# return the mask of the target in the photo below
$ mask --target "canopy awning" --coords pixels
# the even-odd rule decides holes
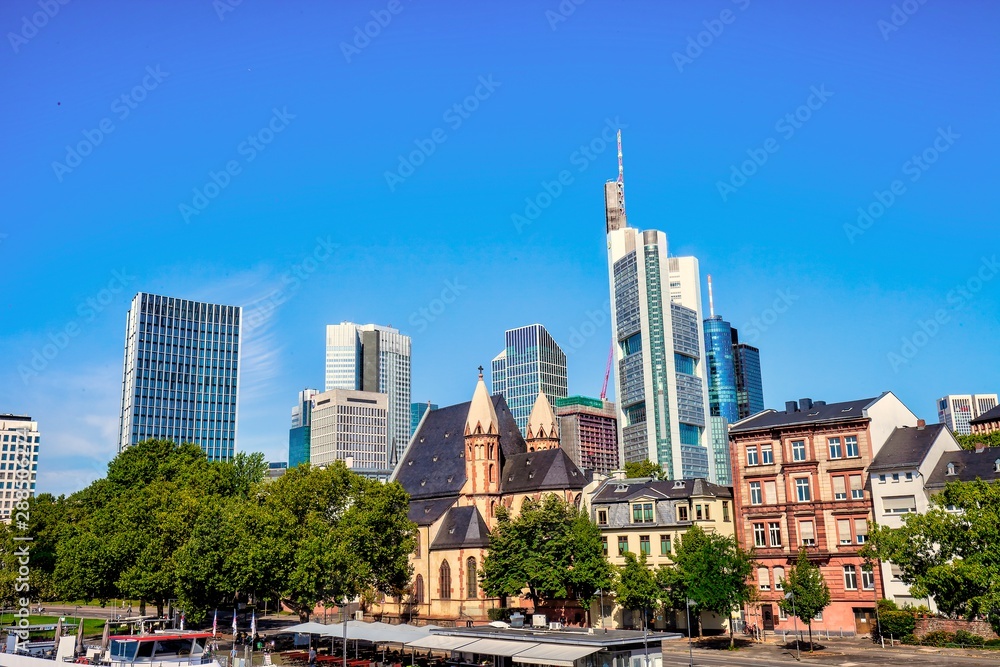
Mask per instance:
[[[384,642],[403,643],[429,636],[430,630],[438,626],[412,626],[404,624],[395,625],[378,622],[369,622],[350,620],[347,624],[347,640],[359,640],[380,643]],[[321,634],[338,639],[344,637],[344,624],[330,624]]]
[[[472,653],[484,655],[503,656],[507,657],[515,655],[534,647],[538,645],[537,643],[492,639],[479,639],[462,647],[460,651],[464,653]]]
[[[441,650],[456,650],[478,640],[466,637],[457,637],[442,635],[434,635],[432,634],[422,638],[407,642],[406,646],[415,648]]]
[[[307,622],[274,631],[277,633],[289,633],[312,634],[327,634],[336,625],[326,625],[314,622]]]
[[[575,661],[600,650],[602,647],[561,644],[549,644],[541,643],[525,651],[513,655],[513,661],[519,663],[550,665],[556,667],[573,667]]]

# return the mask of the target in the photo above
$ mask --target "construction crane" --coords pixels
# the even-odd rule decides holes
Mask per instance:
[[[610,372],[612,365],[614,349],[614,343],[612,342],[609,352],[606,367],[605,375],[601,392],[600,397],[602,401],[606,400],[607,389],[609,380]]]

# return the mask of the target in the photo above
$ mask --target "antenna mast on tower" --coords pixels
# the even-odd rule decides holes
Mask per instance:
[[[715,318],[714,308],[712,286],[712,281],[711,276],[709,273],[707,277],[708,289],[708,293],[710,312],[710,318]]]
[[[623,177],[623,158],[621,134],[620,128],[617,132],[617,143],[618,173],[617,185],[618,193],[618,201],[619,209],[622,220],[626,220],[625,211],[624,180]]]

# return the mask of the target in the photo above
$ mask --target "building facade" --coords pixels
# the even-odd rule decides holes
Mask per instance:
[[[320,392],[314,389],[305,389],[299,392],[297,404],[291,410],[291,427],[289,433],[288,466],[293,468],[303,463],[310,463],[310,443],[312,398]]]
[[[711,416],[710,421],[710,431],[711,439],[709,451],[709,461],[710,465],[709,476],[709,481],[715,484],[726,486],[732,486],[732,469],[729,445],[729,422],[722,416]]]
[[[939,422],[946,424],[956,435],[968,435],[972,433],[971,422],[998,406],[998,394],[983,394],[969,395],[947,395],[938,399],[937,404]]]
[[[413,433],[415,433],[424,414],[429,410],[436,410],[439,406],[428,401],[421,403],[410,403],[410,426],[411,438]]]
[[[976,435],[984,435],[998,431],[1000,431],[1000,405],[981,414],[979,417],[970,421],[970,426],[971,434]]]
[[[581,396],[573,396],[556,400],[555,413],[559,422],[561,446],[578,467],[603,475],[608,475],[619,468],[616,407],[614,403],[606,400]]]
[[[738,415],[740,420],[765,410],[763,394],[759,349],[746,343],[741,343],[739,339],[738,330],[733,327],[732,331],[734,368],[736,379]]]
[[[521,431],[525,433],[529,415],[539,392],[544,392],[551,404],[568,395],[566,355],[545,328],[539,323],[505,331],[505,348],[492,360],[491,368],[492,395],[503,395]]]
[[[768,410],[740,421],[729,429],[735,498],[739,514],[737,533],[744,548],[754,548],[759,566],[755,581],[760,593],[760,602],[747,609],[748,620],[768,629],[792,630],[794,621],[779,610],[784,575],[804,547],[811,562],[819,567],[830,589],[832,602],[813,624],[814,629],[854,631],[859,634],[869,633],[875,620],[875,604],[884,591],[879,570],[868,570],[858,552],[867,539],[867,526],[872,517],[871,492],[867,482],[867,468],[896,428],[917,425],[917,418],[889,391],[878,397],[833,404],[807,399],[787,402],[785,412]]]
[[[0,414],[0,521],[10,524],[17,511],[17,504],[35,495],[38,455],[40,444],[40,434],[37,423],[27,416],[8,414]]]
[[[312,396],[310,444],[309,463],[315,466],[329,465],[335,461],[344,461],[347,467],[360,474],[371,477],[386,479],[391,471],[389,463],[386,444],[388,435],[388,397],[385,393],[335,389]]]
[[[389,465],[394,465],[409,442],[410,434],[411,372],[411,339],[394,328],[372,324],[359,325],[351,322],[344,322],[337,325],[328,325],[326,332],[326,360],[325,391],[340,389],[382,393],[388,396],[388,421],[387,458]]]
[[[704,322],[706,356],[708,369],[708,397],[711,417],[724,417],[730,424],[740,419],[737,395],[737,387],[734,357],[735,350],[732,340],[732,326],[719,316],[712,316]]]
[[[127,316],[119,439],[119,451],[150,438],[165,439],[181,443],[193,442],[203,449],[210,460],[225,461],[232,459],[236,447],[241,321],[242,308],[235,306],[218,305],[139,292],[133,299]]]

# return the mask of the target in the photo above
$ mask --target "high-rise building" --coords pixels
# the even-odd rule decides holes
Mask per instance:
[[[492,360],[491,372],[492,395],[503,395],[520,430],[524,434],[533,405],[540,391],[545,393],[551,405],[568,394],[566,355],[545,328],[539,323],[505,331],[505,348]]]
[[[604,475],[608,475],[619,468],[618,447],[617,411],[614,403],[606,400],[581,396],[556,399],[555,414],[558,419],[562,447],[578,467]]]
[[[709,417],[710,423],[709,468],[709,481],[715,484],[727,486],[732,484],[731,460],[729,446],[729,423],[726,418],[714,415]]]
[[[310,443],[312,398],[320,392],[314,389],[305,389],[299,392],[297,404],[292,408],[291,423],[289,434],[289,441],[288,466],[293,468],[302,463],[310,463]]]
[[[739,342],[738,331],[733,327],[732,332],[734,368],[736,377],[737,400],[738,408],[738,418],[742,419],[758,413],[764,410],[764,403],[759,349],[748,344]]]
[[[970,423],[998,405],[998,394],[962,395],[947,395],[937,400],[939,422],[946,424],[953,432],[959,435],[968,435],[972,433]]]
[[[350,468],[361,474],[375,478],[386,479],[391,472],[386,444],[388,436],[388,395],[380,392],[335,389],[312,396],[312,402],[309,461],[311,465],[318,466],[328,465],[336,461],[343,461]]]
[[[166,439],[181,443],[191,442],[199,445],[211,460],[227,461],[233,457],[236,443],[241,320],[242,309],[237,306],[226,306],[140,292],[133,298],[127,317],[119,442],[119,451],[150,438]]]
[[[708,388],[703,349],[704,339],[698,259],[691,257],[668,257],[666,234],[653,230],[642,231],[626,226],[621,175],[618,183],[605,188],[606,200],[611,297],[620,458],[622,464],[646,459],[659,463],[671,479],[709,477]]]
[[[429,410],[436,410],[439,406],[428,401],[423,403],[415,402],[410,404],[410,434],[415,433],[424,414]]]
[[[360,325],[348,321],[337,325],[328,325],[326,335],[326,369],[325,390],[342,389],[382,393],[387,395],[388,425],[387,462],[393,466],[409,442],[410,436],[411,370],[411,339],[394,328],[372,324]]]
[[[19,502],[35,495],[38,454],[40,443],[40,435],[37,423],[27,416],[8,414],[0,414],[0,451],[3,455],[0,459],[0,520],[9,524]]]

